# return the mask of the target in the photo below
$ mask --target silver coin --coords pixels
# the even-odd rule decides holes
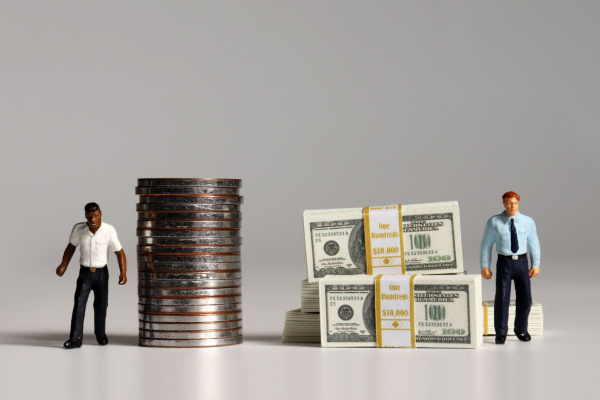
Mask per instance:
[[[176,297],[207,297],[229,295],[241,295],[241,286],[237,287],[219,288],[190,289],[182,288],[165,289],[163,288],[148,288],[138,287],[138,295],[141,297],[153,296]]]
[[[148,211],[138,211],[138,220],[195,220],[199,221],[206,220],[240,220],[242,216],[241,212],[170,212]]]
[[[138,178],[138,186],[199,186],[222,187],[235,187],[239,188],[243,185],[241,179],[213,178]]]
[[[222,237],[185,237],[181,238],[159,237],[138,237],[138,245],[207,245],[211,246],[216,245],[238,245],[242,244],[242,237],[230,237],[226,238]]]
[[[138,203],[136,206],[136,211],[140,212],[149,211],[160,211],[164,212],[168,211],[175,212],[179,211],[200,212],[204,211],[207,212],[239,212],[241,208],[239,204],[188,204],[182,203],[170,204],[166,203],[160,204],[142,204]]]
[[[241,312],[242,308],[241,303],[233,303],[231,304],[196,305],[184,306],[186,305],[172,305],[174,306],[164,305],[138,304],[138,311],[143,313],[174,314],[200,314],[204,315],[211,314],[217,314],[236,311]]]
[[[158,257],[166,257],[170,256],[177,257],[216,257],[206,262],[229,262],[234,259],[229,260],[224,257],[241,257],[241,252],[231,253],[169,253],[163,253],[137,252],[138,261],[143,256],[148,256],[153,258]]]
[[[241,279],[241,272],[225,272],[217,273],[213,272],[199,273],[167,273],[145,272],[138,271],[138,280],[178,280],[193,281],[212,280],[216,279],[218,280]]]
[[[189,340],[175,340],[157,339],[139,338],[139,345],[145,347],[174,348],[191,348],[214,347],[218,347],[239,344],[243,342],[243,336],[236,337],[217,339]]]
[[[137,229],[170,229],[193,228],[241,228],[241,221],[214,221],[210,220],[202,221],[170,220],[139,221],[138,219],[137,224]]]
[[[137,229],[136,233],[138,237],[214,237],[240,237],[241,233],[240,228],[228,229],[216,229],[205,228],[201,229]]]
[[[139,313],[139,320],[147,322],[172,323],[206,323],[225,322],[242,321],[242,312],[237,313],[212,314],[206,315],[194,315],[186,314],[188,315],[170,314],[155,314]]]
[[[235,329],[225,330],[203,331],[196,332],[188,331],[179,332],[161,331],[147,330],[139,329],[139,335],[141,338],[164,339],[180,340],[199,339],[217,339],[241,336],[242,334],[242,328]]]
[[[151,272],[183,273],[188,272],[194,272],[227,271],[239,271],[241,268],[241,262],[207,263],[173,263],[153,262],[149,263],[145,262],[138,262],[138,271]]]
[[[230,187],[219,187],[197,186],[146,186],[139,186],[135,188],[135,194],[172,194],[176,195],[183,194],[215,194],[238,195],[239,193],[238,188]]]
[[[241,313],[241,310],[231,310],[233,311],[213,312],[176,312],[168,311],[170,312],[162,311],[152,311],[154,312],[147,311],[139,312],[140,315],[169,315],[186,316],[205,317],[216,316],[214,315],[220,316],[237,315]],[[235,318],[232,317],[232,319],[238,319],[237,317]]]
[[[178,246],[160,245],[137,245],[136,247],[138,254],[153,253],[165,254],[176,253],[180,254],[183,253],[210,254],[220,253],[233,254],[239,254],[241,250],[241,246],[237,245],[204,246],[182,245]]]
[[[243,196],[210,195],[182,196],[143,195],[139,195],[139,203],[146,204],[182,203],[195,204],[243,204]]]
[[[190,313],[217,313],[231,311],[241,311],[241,303],[236,303],[232,304],[219,305],[185,306],[172,306],[160,305],[142,304],[138,304],[138,311],[146,313],[181,313],[185,314]]]
[[[139,254],[137,257],[138,262],[161,263],[222,263],[241,262],[241,255],[171,255],[149,254]]]
[[[144,330],[165,331],[196,331],[222,329],[234,329],[242,327],[242,320],[237,321],[206,323],[159,323],[144,321],[139,321],[139,328]]]
[[[197,297],[175,298],[140,297],[138,301],[141,304],[159,305],[168,306],[194,306],[215,305],[219,305],[241,303],[241,296],[215,296],[213,297]]]
[[[173,280],[157,280],[153,279],[149,280],[140,280],[138,281],[139,287],[148,288],[226,288],[240,286],[241,284],[241,279],[219,280],[201,280],[195,281]]]

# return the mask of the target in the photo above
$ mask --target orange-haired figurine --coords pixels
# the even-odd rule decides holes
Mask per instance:
[[[520,197],[516,192],[508,191],[502,197],[505,209],[503,213],[493,216],[487,221],[480,248],[480,256],[481,274],[483,278],[489,279],[493,276],[490,269],[492,245],[496,244],[498,259],[496,265],[496,288],[494,314],[495,340],[496,344],[504,344],[508,330],[508,317],[511,287],[511,281],[514,281],[516,296],[516,313],[514,331],[518,339],[522,341],[530,341],[531,337],[527,331],[529,314],[532,302],[530,278],[537,276],[540,271],[540,247],[534,220],[518,212]],[[531,258],[532,268],[528,265],[528,251]]]

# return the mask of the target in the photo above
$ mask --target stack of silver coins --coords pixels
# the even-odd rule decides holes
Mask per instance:
[[[139,194],[137,231],[138,243],[137,247],[139,310],[139,342],[141,346],[156,347],[207,347],[237,344],[242,342],[241,279],[241,206],[243,199],[239,194],[241,179],[177,179],[153,178],[138,180],[135,194]]]

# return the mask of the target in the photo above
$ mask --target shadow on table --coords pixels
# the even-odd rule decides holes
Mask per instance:
[[[0,333],[0,345],[14,345],[40,347],[59,348],[63,349],[63,344],[68,338],[69,332],[11,332],[9,333]],[[109,345],[124,346],[138,346],[138,335],[108,335],[109,341]],[[94,334],[85,334],[83,341],[83,345],[97,345],[96,339]]]
[[[30,346],[35,347],[58,348],[63,349],[63,344],[68,338],[68,332],[5,332],[0,334],[0,345]],[[312,347],[320,347],[320,344],[310,343],[283,343],[281,335],[271,334],[245,334],[243,340],[247,343],[261,344],[273,346]],[[133,346],[137,347],[139,344],[139,339],[137,335],[123,335],[116,334],[112,335],[108,335],[109,341],[109,346]],[[97,346],[95,335],[92,333],[87,333],[84,337],[83,342],[83,346]]]

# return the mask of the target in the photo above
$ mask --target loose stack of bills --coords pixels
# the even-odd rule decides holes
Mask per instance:
[[[307,279],[302,281],[301,298],[301,312],[306,313],[317,313],[320,311],[319,296],[319,282],[310,283]]]
[[[287,312],[285,322],[282,341],[286,343],[320,343],[320,317],[319,313],[311,313],[303,312],[299,309],[295,309]]]
[[[532,336],[541,336],[543,333],[543,318],[542,305],[534,300],[530,312],[528,322],[528,333]],[[494,321],[494,306],[495,302],[492,300],[483,302],[484,314],[484,335],[491,335],[495,336]],[[515,300],[511,300],[509,307],[508,322],[508,335],[514,335],[514,332],[512,328],[514,325],[516,305],[515,304]]]

